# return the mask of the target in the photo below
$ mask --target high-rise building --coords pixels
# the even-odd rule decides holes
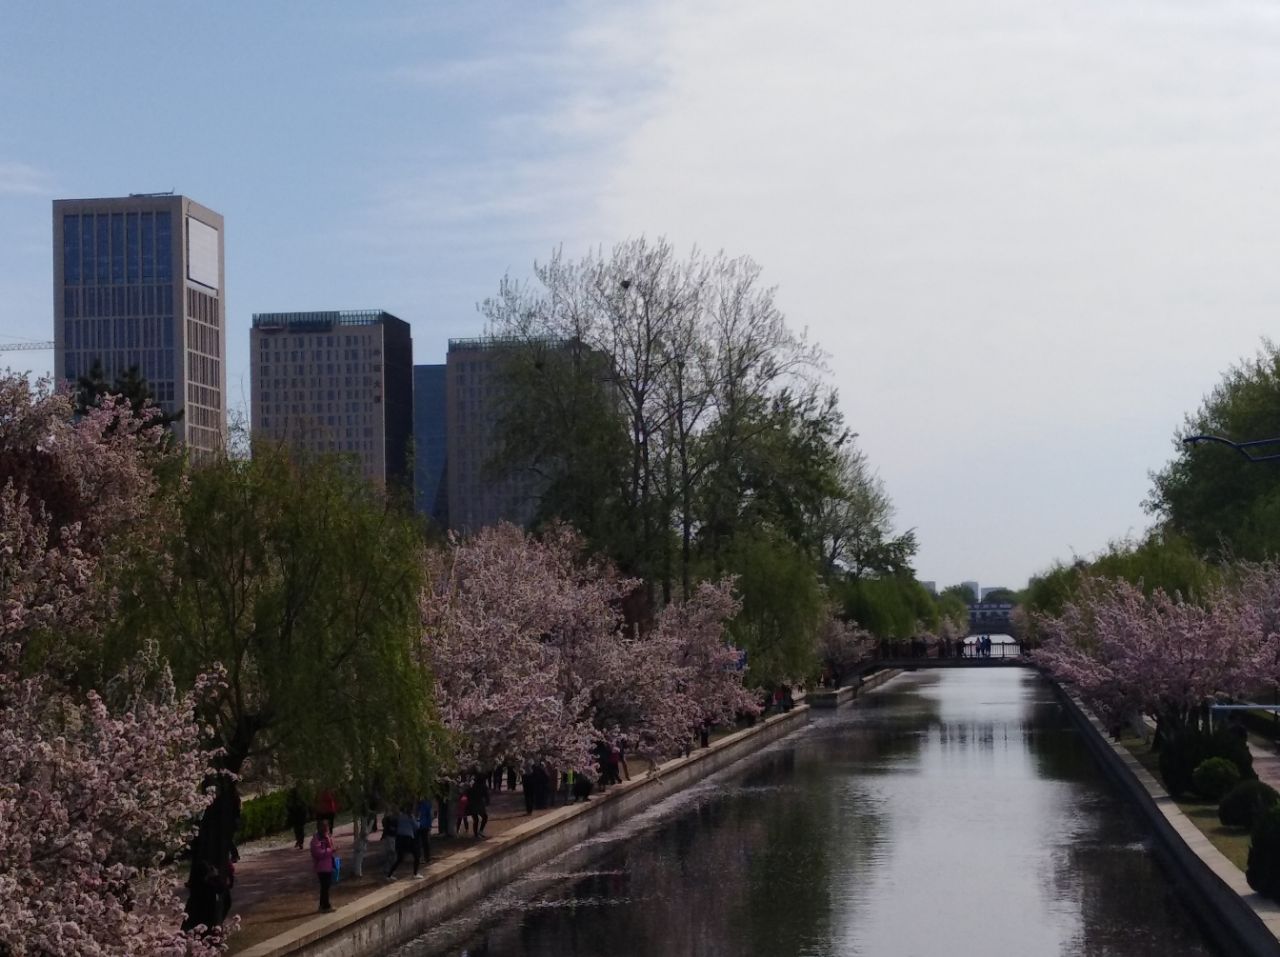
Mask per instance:
[[[312,453],[345,453],[357,456],[366,477],[377,485],[400,484],[408,491],[411,481],[410,443],[413,431],[413,375],[411,330],[406,322],[382,310],[254,314],[251,332],[251,417],[254,434]]]
[[[970,580],[960,582],[962,587],[969,589],[972,593],[975,600],[979,599],[980,591],[979,582]]]
[[[446,364],[414,365],[414,461],[415,507],[418,512],[428,516],[441,526],[448,527],[446,470],[447,464],[447,427]]]
[[[539,494],[539,480],[530,473],[502,473],[495,468],[500,438],[496,431],[501,399],[501,364],[511,345],[500,338],[450,339],[446,358],[447,468],[448,524],[451,529],[468,533],[503,520],[526,526],[533,519]]]
[[[172,194],[141,194],[120,198],[54,200],[53,209],[55,376],[73,381],[99,365],[107,382],[135,368],[146,381],[160,406],[169,413],[183,412],[173,430],[197,457],[216,453],[225,447],[227,427],[226,392],[226,328],[222,216],[186,197]]]

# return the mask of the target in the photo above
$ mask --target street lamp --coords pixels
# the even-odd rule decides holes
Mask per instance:
[[[1183,443],[1187,445],[1194,445],[1202,443],[1215,443],[1227,446],[1238,452],[1250,462],[1262,462],[1276,460],[1280,460],[1280,452],[1274,452],[1263,455],[1254,455],[1251,450],[1269,446],[1280,446],[1280,437],[1239,442],[1235,442],[1224,437],[1213,435],[1196,435],[1183,438]]]

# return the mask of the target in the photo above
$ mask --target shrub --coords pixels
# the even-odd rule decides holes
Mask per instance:
[[[284,789],[260,795],[243,802],[237,840],[243,842],[250,841],[288,829],[287,808],[288,791]]]
[[[1241,779],[1257,778],[1252,768],[1252,757],[1245,741],[1230,730],[1220,728],[1211,734],[1201,731],[1188,729],[1166,737],[1162,743],[1159,759],[1159,770],[1167,791],[1175,797],[1197,790],[1194,781],[1194,770],[1203,762],[1211,758],[1225,758],[1235,765]]]
[[[1241,779],[1240,771],[1231,760],[1221,757],[1211,757],[1201,762],[1195,769],[1192,776],[1194,791],[1209,800],[1220,801],[1224,795],[1239,783]]]
[[[1254,827],[1248,857],[1246,875],[1248,883],[1255,891],[1274,900],[1280,900],[1280,805],[1273,805],[1260,815]]]
[[[1219,806],[1219,820],[1225,826],[1252,828],[1262,813],[1280,800],[1280,793],[1260,780],[1244,780],[1235,786],[1222,799]]]

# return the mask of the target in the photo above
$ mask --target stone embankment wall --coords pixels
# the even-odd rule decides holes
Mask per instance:
[[[390,884],[360,898],[332,914],[319,916],[292,930],[241,951],[240,957],[371,957],[410,940],[472,902],[513,881],[519,874],[553,857],[808,724],[810,707],[803,703],[792,710],[715,741],[709,747],[661,765],[656,774],[639,776],[585,802],[563,807],[537,817],[451,857],[430,872],[425,882]]]
[[[1185,816],[1160,783],[1123,746],[1112,741],[1099,720],[1070,692],[1055,684],[1064,706],[1103,771],[1146,817],[1154,830],[1157,850],[1169,873],[1209,934],[1231,957],[1280,957],[1280,906],[1250,890],[1241,871],[1219,852],[1193,822]]]

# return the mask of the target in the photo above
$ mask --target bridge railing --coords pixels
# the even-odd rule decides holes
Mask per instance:
[[[881,642],[876,649],[875,660],[895,660],[919,658],[960,659],[992,659],[1019,658],[1025,655],[1027,651],[1022,643],[1015,640],[992,642],[989,649],[980,652],[977,642],[963,642],[926,644],[922,641]]]

